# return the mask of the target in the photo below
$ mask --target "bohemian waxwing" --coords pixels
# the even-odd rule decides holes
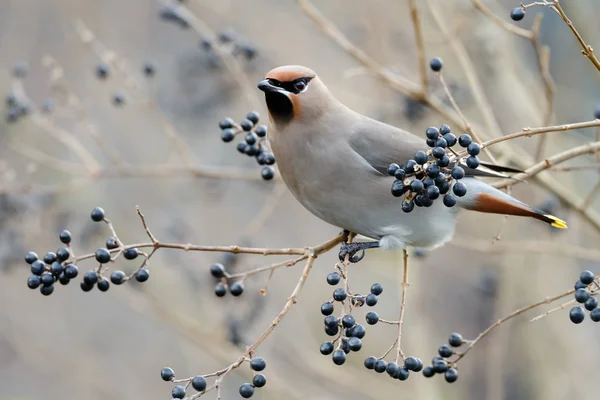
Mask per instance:
[[[300,66],[283,66],[270,71],[257,87],[264,92],[269,114],[270,125],[268,136],[281,176],[292,193],[305,208],[324,221],[343,229],[377,241],[357,243],[351,249],[342,249],[341,256],[350,252],[352,256],[359,249],[378,247],[389,249],[409,246],[435,248],[450,240],[454,232],[459,208],[483,212],[532,217],[560,228],[566,228],[565,222],[523,203],[477,179],[472,176],[506,176],[490,169],[470,169],[465,166],[466,176],[461,181],[467,186],[467,195],[459,198],[455,207],[449,208],[440,201],[434,201],[431,207],[417,207],[408,214],[401,210],[402,201],[390,194],[392,178],[386,173],[389,163],[403,164],[419,150],[428,150],[425,141],[405,131],[372,119],[351,110],[336,99],[312,69]]]

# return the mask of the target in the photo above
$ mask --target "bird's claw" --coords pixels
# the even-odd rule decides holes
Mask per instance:
[[[340,261],[344,261],[346,256],[349,255],[349,263],[356,263],[360,261],[364,258],[365,254],[365,250],[357,243],[343,243],[339,253],[339,257]],[[361,254],[357,256],[356,253],[361,249]]]

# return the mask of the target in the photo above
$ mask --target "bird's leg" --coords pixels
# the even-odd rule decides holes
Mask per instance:
[[[339,253],[339,257],[340,261],[344,260],[346,255],[349,255],[349,261],[352,263],[356,263],[360,261],[364,258],[365,253],[365,249],[376,248],[380,247],[379,241],[374,241],[372,242],[362,242],[342,243],[341,248]],[[357,251],[362,251],[360,255],[356,256]]]

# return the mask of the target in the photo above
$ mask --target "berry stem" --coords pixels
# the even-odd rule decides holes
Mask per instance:
[[[408,285],[408,253],[406,249],[403,249],[403,278],[401,286],[402,286],[401,303],[400,313],[398,323],[398,334],[396,342],[397,352],[395,361],[398,365],[400,357],[402,357],[403,362],[406,358],[401,347],[402,329],[404,320],[404,316],[406,305],[406,298]]]

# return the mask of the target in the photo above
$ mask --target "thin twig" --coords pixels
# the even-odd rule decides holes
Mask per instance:
[[[408,283],[408,253],[406,249],[403,249],[403,280],[401,286],[402,286],[401,305],[400,313],[398,323],[398,332],[396,344],[397,344],[396,363],[398,364],[400,356],[404,362],[405,358],[404,351],[403,353],[401,346],[402,333],[402,329],[404,321],[404,316],[406,305],[406,297],[409,284]]]
[[[409,0],[409,9],[414,32],[417,51],[417,55],[419,74],[421,82],[421,89],[423,93],[423,97],[427,95],[428,87],[427,62],[425,56],[425,48],[419,13],[416,3],[416,0]]]

